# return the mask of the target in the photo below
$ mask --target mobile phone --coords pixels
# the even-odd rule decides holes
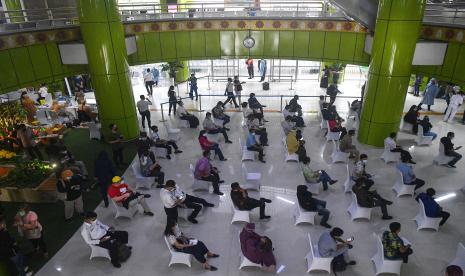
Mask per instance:
[[[354,241],[354,237],[349,237],[351,238],[346,239],[346,242],[350,242]]]

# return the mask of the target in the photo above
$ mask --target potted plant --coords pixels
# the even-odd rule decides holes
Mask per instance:
[[[179,69],[180,68],[184,68],[184,67],[181,63],[177,61],[172,61],[174,62],[168,62],[164,64],[161,65],[162,67],[161,71],[163,72],[167,72],[169,76],[171,84],[172,85],[176,85],[176,75]]]

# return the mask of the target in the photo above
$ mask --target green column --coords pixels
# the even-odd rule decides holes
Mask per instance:
[[[176,82],[181,82],[185,81],[189,78],[189,74],[188,61],[179,61],[179,64],[183,66],[183,68],[179,68],[176,74]]]
[[[360,142],[376,146],[383,146],[383,140],[392,132],[397,132],[401,118],[411,73],[412,61],[416,43],[419,37],[426,0],[380,0],[379,4],[374,38],[363,107],[358,138]]]
[[[77,5],[82,37],[85,44],[91,77],[99,107],[99,115],[102,122],[102,129],[105,133],[109,133],[109,125],[115,122],[126,139],[137,138],[139,131],[138,122],[129,71],[123,26],[118,13],[116,0],[78,0]]]
[[[6,8],[7,11],[11,11],[22,10],[21,0],[5,0],[5,4]],[[15,22],[24,22],[23,12],[9,12],[8,15],[10,19],[10,22],[14,23]]]
[[[167,13],[168,11],[167,0],[160,0],[160,13]]]

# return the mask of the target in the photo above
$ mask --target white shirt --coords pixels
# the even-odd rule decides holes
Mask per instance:
[[[149,105],[151,105],[151,102],[150,102],[146,100],[139,100],[136,105],[137,105],[137,107],[140,113],[141,112],[145,112],[145,111],[149,110]]]
[[[228,82],[226,87],[226,91],[229,93],[232,93],[234,88],[234,86],[232,82]]]
[[[152,132],[151,137],[152,140],[155,141],[159,140],[160,138],[160,137],[157,132]]]
[[[39,93],[41,97],[46,98],[48,94],[48,88],[44,86],[40,87],[40,88],[38,92]]]
[[[178,105],[177,108],[177,114],[180,115],[187,114],[187,113],[184,107],[180,105]]]
[[[457,107],[458,107],[458,106],[463,104],[463,97],[461,95],[457,95],[457,94],[451,97],[449,105],[453,105]]]
[[[163,187],[160,191],[160,198],[165,208],[172,208],[176,206],[176,202],[175,189],[174,191],[170,191],[164,188]]]
[[[391,137],[387,137],[384,141],[384,146],[385,148],[389,148],[391,150],[395,149],[396,147],[397,146],[395,141]]]
[[[94,223],[90,224],[85,222],[83,225],[82,233],[85,240],[88,244],[96,245],[100,243],[100,239],[105,236],[109,228],[110,227],[102,223],[98,220],[97,219]]]
[[[295,112],[290,112],[289,110],[285,109],[284,108],[282,112],[285,119],[287,116],[291,116],[291,117],[295,115]]]
[[[174,247],[174,243],[175,244],[177,240],[176,239],[182,236],[182,233],[179,228],[177,224],[174,228],[174,235],[169,235],[168,238],[169,243]]]
[[[359,160],[354,167],[353,174],[351,174],[355,177],[358,177],[362,175],[365,171],[365,163],[361,160]]]
[[[153,76],[152,72],[145,72],[144,79],[145,82],[153,81]]]

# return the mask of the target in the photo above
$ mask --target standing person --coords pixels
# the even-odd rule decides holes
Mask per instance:
[[[341,68],[336,68],[333,72],[332,70],[333,76],[332,81],[334,86],[335,85],[337,87],[340,75],[340,72]]]
[[[234,83],[234,90],[236,94],[236,97],[238,97],[238,101],[240,105],[241,103],[241,92],[243,89],[242,84],[246,83],[239,80],[239,76],[234,76],[233,85]]]
[[[175,91],[173,86],[172,84],[169,88],[168,92],[169,104],[169,116],[171,115],[171,111],[173,108],[173,114],[176,114],[176,108],[177,100]]]
[[[260,59],[262,60],[259,60],[258,66],[259,72],[261,77],[260,82],[263,82],[265,79],[267,67],[267,61],[264,59]]]
[[[332,226],[327,223],[330,215],[330,211],[326,207],[326,201],[320,200],[313,197],[311,192],[308,191],[308,187],[305,185],[298,185],[297,188],[297,195],[298,203],[302,209],[312,212],[318,212],[319,215],[322,216],[321,220],[320,225],[326,228],[332,228]]]
[[[124,143],[122,134],[118,131],[118,128],[116,124],[110,124],[111,134],[110,132],[109,142],[111,146],[112,150],[113,160],[116,166],[122,166],[126,164],[123,161],[123,157]]]
[[[462,155],[456,152],[456,150],[458,150],[463,146],[459,146],[454,148],[454,144],[451,142],[454,138],[456,133],[452,132],[448,132],[446,137],[442,137],[439,141],[443,144],[444,150],[444,154],[447,156],[455,157],[448,163],[448,166],[452,168],[456,168],[455,164],[462,158]]]
[[[190,89],[189,95],[192,101],[193,99],[193,94],[195,91],[196,100],[197,102],[198,98],[198,93],[197,78],[195,77],[195,73],[191,73],[191,75],[189,79]]]
[[[160,74],[158,69],[155,67],[153,67],[152,70],[153,80],[156,86],[158,87],[159,77]]]
[[[33,136],[32,129],[24,124],[20,124],[17,130],[17,138],[21,143],[22,147],[27,151],[31,159],[36,159],[43,160],[43,157],[39,149],[37,144],[33,138]]]
[[[48,254],[47,247],[44,240],[43,233],[43,228],[40,222],[39,222],[37,214],[35,212],[31,211],[29,205],[25,204],[18,211],[15,217],[15,221],[14,226],[19,228],[18,229],[20,236],[23,236],[31,242],[36,252],[40,250],[45,258],[48,258]]]
[[[145,121],[146,119],[149,127],[151,124],[150,114],[149,105],[152,105],[152,102],[148,99],[146,99],[144,95],[141,95],[139,100],[136,105],[140,115],[141,115],[142,121],[142,127],[145,128]]]
[[[104,202],[105,207],[108,207],[109,203],[107,193],[108,188],[112,181],[112,176],[116,175],[116,171],[111,161],[108,156],[107,152],[102,150],[95,161],[94,170],[94,174],[98,181],[99,188],[100,190],[100,194]]]
[[[201,180],[212,182],[213,189],[213,193],[217,195],[223,195],[223,194],[219,189],[219,183],[225,182],[220,180],[219,173],[217,168],[211,165],[210,160],[210,151],[204,151],[203,153],[203,157],[197,161],[196,166],[195,164],[194,176],[196,179]]]
[[[248,72],[249,78],[250,79],[254,78],[254,73],[253,60],[252,58],[248,58],[245,63],[246,63]]]
[[[382,241],[384,252],[384,257],[389,260],[403,260],[404,263],[408,263],[408,256],[412,254],[413,252],[410,244],[405,244],[403,239],[400,237],[398,235],[401,229],[401,224],[397,222],[392,222],[389,226],[390,231],[383,232],[382,237]]]
[[[324,67],[322,76],[320,82],[320,88],[322,88],[327,89],[328,87],[329,78],[330,74],[330,70],[328,66],[326,64]]]
[[[82,196],[82,183],[83,181],[81,175],[75,175],[71,170],[67,169],[61,173],[61,178],[57,182],[57,189],[59,193],[65,193],[64,203],[64,207],[65,221],[70,222],[74,215],[75,209],[78,214],[83,214],[84,212]]]
[[[145,85],[147,92],[151,97],[153,93],[154,78],[152,73],[150,69],[148,67],[144,75],[144,79]]]
[[[460,87],[456,86],[453,87],[455,94],[451,97],[448,108],[447,107],[446,113],[443,119],[444,122],[452,122],[458,109],[463,103],[463,94],[461,90],[460,92]]]
[[[326,90],[326,94],[330,97],[329,105],[333,105],[336,99],[338,93],[340,93],[340,92],[335,84],[331,84]]]
[[[124,231],[116,231],[114,227],[110,227],[104,224],[97,219],[97,215],[94,211],[90,211],[85,213],[84,219],[84,223],[82,229],[82,233],[86,243],[108,249],[111,261],[114,267],[119,268],[121,267],[118,251],[121,244],[128,244],[128,232]],[[132,249],[132,246],[127,248]]]
[[[418,97],[419,96],[419,92],[422,79],[422,76],[420,75],[416,75],[415,81],[414,84],[414,91],[413,95]]]
[[[234,86],[232,78],[228,78],[227,81],[225,92],[225,95],[227,95],[227,99],[226,100],[222,105],[223,109],[228,102],[231,103],[232,100],[233,104],[234,102],[235,108],[239,108],[239,106],[236,101],[234,93]]]
[[[431,105],[434,105],[434,100],[436,96],[439,91],[438,85],[436,79],[432,78],[428,84],[426,88],[424,93],[423,98],[418,107],[421,108],[422,104],[426,104],[428,107],[428,111],[430,111]]]
[[[442,218],[440,222],[439,226],[441,226],[447,221],[450,216],[450,213],[443,211],[442,207],[435,201],[434,197],[436,193],[436,192],[433,188],[429,188],[424,192],[420,193],[416,198],[417,201],[421,200],[424,205],[425,209],[425,213],[427,217],[438,218]]]

